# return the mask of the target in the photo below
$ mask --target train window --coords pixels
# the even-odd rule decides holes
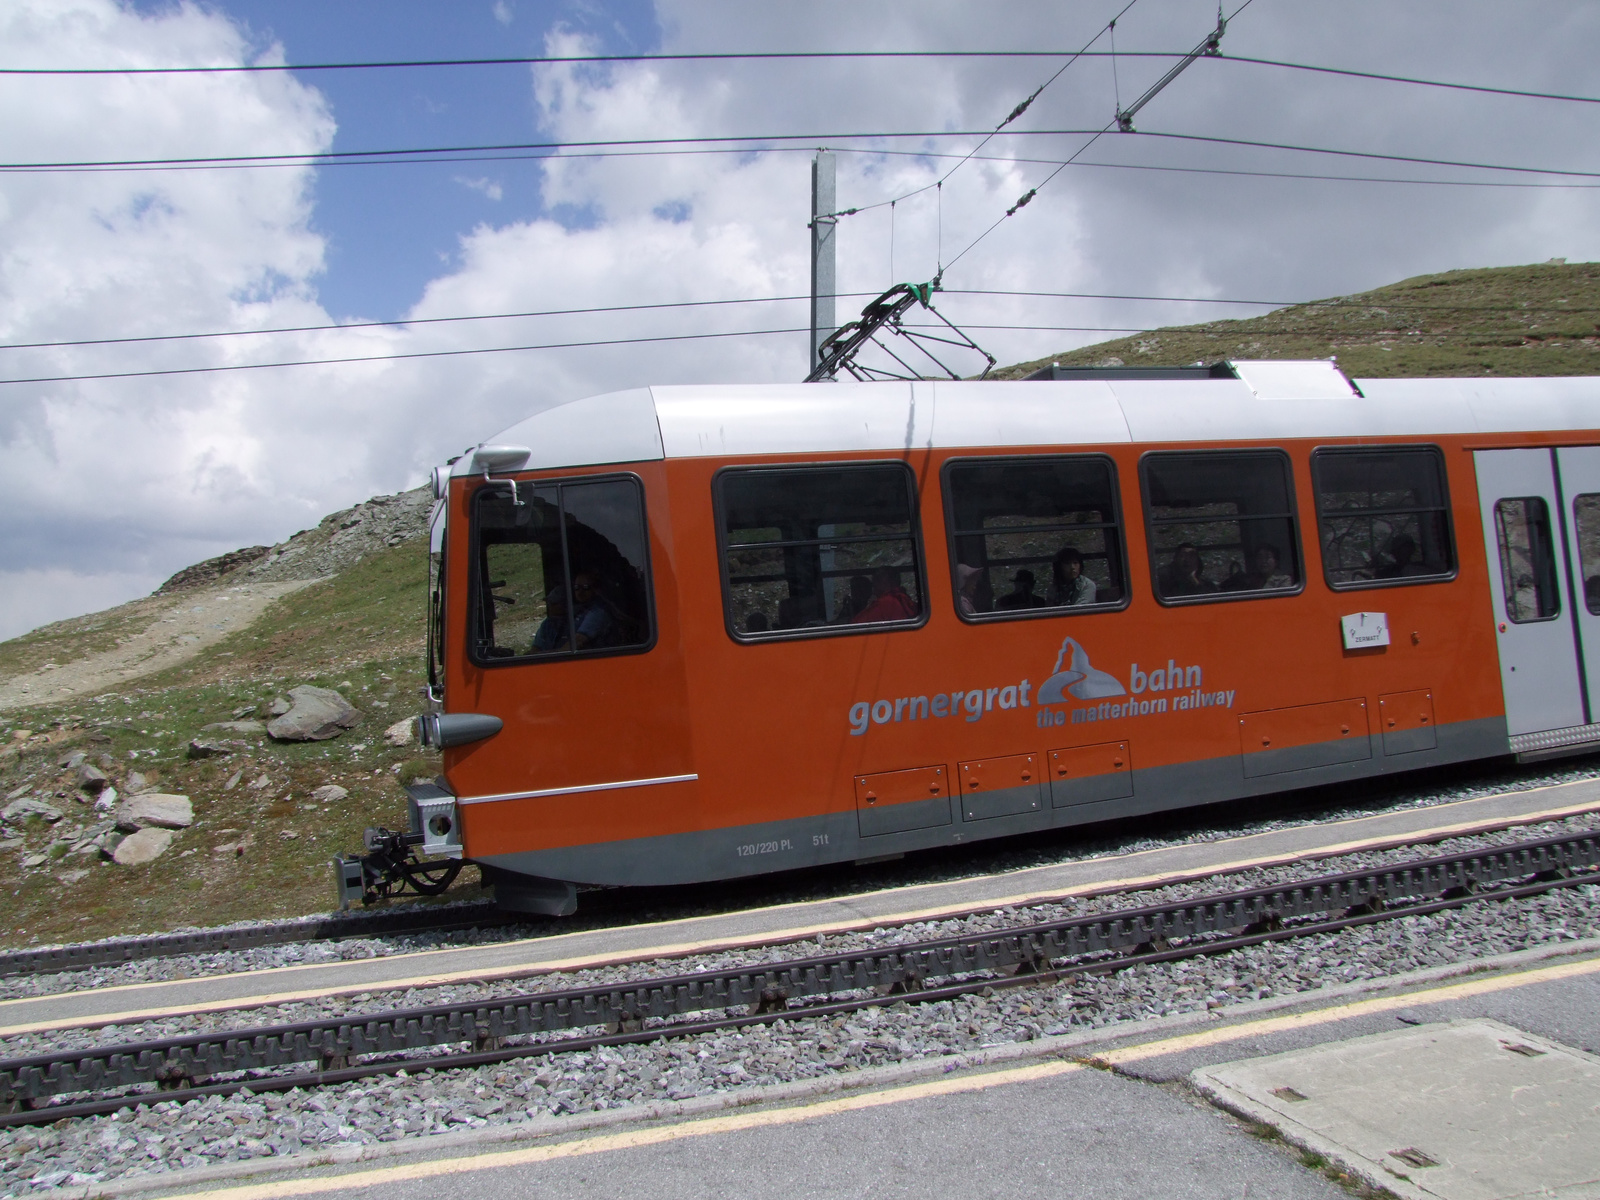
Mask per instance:
[[[1577,496],[1573,503],[1575,528],[1578,544],[1585,606],[1591,614],[1600,615],[1600,494],[1591,493]]]
[[[913,477],[902,464],[724,470],[713,484],[719,519],[727,621],[730,632],[741,641],[835,633],[888,624],[915,625],[925,619],[924,589],[916,524]]]
[[[1548,505],[1541,497],[1502,498],[1495,503],[1494,514],[1507,616],[1513,623],[1524,623],[1552,619],[1559,615],[1560,603]]]
[[[1455,564],[1444,463],[1436,447],[1369,449],[1325,449],[1314,452],[1312,462],[1324,571],[1331,588],[1346,589],[1454,578]]]
[[[1292,593],[1302,586],[1289,460],[1281,451],[1151,453],[1140,461],[1156,595],[1165,604]]]
[[[476,555],[473,603],[472,658],[479,663],[537,660],[647,647],[652,638],[642,489],[636,477],[607,478],[480,487],[474,499],[473,533]]]
[[[1012,458],[952,461],[943,471],[957,612],[965,621],[1032,614],[1060,614],[1066,609],[1117,607],[1126,602],[1126,586],[1113,463],[1099,455],[1050,458]]]

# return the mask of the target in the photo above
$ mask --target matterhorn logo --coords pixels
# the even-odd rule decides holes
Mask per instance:
[[[1069,703],[1069,697],[1081,700],[1092,700],[1125,695],[1126,691],[1122,684],[1113,676],[1092,666],[1087,651],[1072,637],[1068,636],[1064,640],[1058,654],[1053,673],[1040,687],[1037,693],[1037,702],[1041,704]]]

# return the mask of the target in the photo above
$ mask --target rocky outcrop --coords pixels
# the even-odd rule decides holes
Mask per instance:
[[[262,545],[239,549],[188,567],[176,573],[158,588],[155,594],[162,595],[204,586],[215,582],[223,576],[237,569],[248,565],[270,554],[274,548]]]
[[[383,736],[387,745],[394,747],[402,747],[412,744],[416,739],[416,719],[407,717],[397,721],[385,729]]]
[[[310,794],[310,799],[316,803],[327,804],[345,799],[349,794],[347,789],[339,785],[333,784],[327,784],[315,788]]]
[[[117,827],[125,832],[133,832],[148,828],[179,829],[192,825],[194,821],[193,809],[189,796],[147,792],[124,801],[116,811],[115,820]]]
[[[132,866],[145,865],[160,856],[171,846],[174,835],[169,829],[150,827],[138,831],[122,839],[116,846],[112,854],[113,861],[122,866]]]
[[[0,819],[9,824],[19,823],[31,816],[37,816],[49,823],[60,821],[64,815],[62,811],[43,801],[30,797],[23,797],[8,803],[0,813]]]
[[[321,741],[336,737],[359,723],[362,715],[336,691],[303,684],[289,691],[290,709],[267,724],[267,732],[273,739],[281,741]]]

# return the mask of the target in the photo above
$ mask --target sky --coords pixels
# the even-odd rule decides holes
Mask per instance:
[[[649,383],[793,382],[808,368],[804,333],[807,293],[810,155],[825,145],[838,159],[839,233],[840,318],[891,283],[944,276],[937,306],[1005,364],[1155,326],[1264,312],[1264,305],[1346,294],[1411,276],[1458,268],[1600,258],[1600,178],[1341,157],[1235,144],[1244,141],[1566,172],[1596,172],[1598,104],[1475,93],[1234,62],[1250,57],[1496,87],[1600,97],[1600,6],[1546,3],[1252,0],[1230,20],[1219,59],[1197,61],[1138,114],[1135,133],[1089,139],[1171,62],[1138,55],[1190,50],[1218,20],[1206,0],[1137,0],[1104,32],[1128,0],[751,5],[722,0],[520,0],[161,3],[106,0],[0,0],[0,69],[290,65],[454,58],[885,50],[1051,50],[1050,57],[647,61],[190,74],[0,75],[0,159],[5,165],[281,155],[274,166],[0,171],[0,468],[11,502],[0,532],[0,638],[146,594],[181,567],[244,545],[276,542],[343,506],[419,484],[433,465],[545,406]],[[720,151],[587,156],[574,142],[738,137]],[[382,165],[319,165],[299,155],[425,149]],[[557,316],[440,320],[626,304],[664,308]],[[993,141],[978,138],[1048,79],[1029,109]],[[445,148],[557,143],[555,150],[443,153]],[[1172,297],[1140,301],[1037,296],[1054,292]],[[1119,58],[1069,58],[1094,38]]]

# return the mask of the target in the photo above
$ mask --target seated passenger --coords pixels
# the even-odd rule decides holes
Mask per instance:
[[[745,631],[749,633],[759,633],[769,631],[769,621],[763,612],[756,610],[749,613],[745,620]]]
[[[1032,570],[1020,569],[1013,578],[1013,590],[996,601],[995,606],[996,610],[1013,610],[1043,607],[1046,603],[1045,598],[1034,595],[1036,580]]]
[[[856,574],[849,579],[849,594],[844,606],[840,612],[834,619],[834,623],[849,623],[871,603],[873,596],[871,579],[863,574]]]
[[[1251,569],[1247,571],[1236,569],[1222,586],[1223,591],[1251,591],[1279,589],[1292,587],[1294,582],[1291,576],[1279,570],[1279,555],[1276,547],[1264,542],[1256,548],[1251,557]]]
[[[1070,545],[1059,549],[1052,562],[1052,582],[1049,594],[1049,603],[1053,605],[1076,606],[1096,603],[1097,587],[1094,581],[1083,574],[1083,561],[1081,553]]]
[[[959,612],[966,616],[972,616],[981,611],[979,597],[983,581],[983,571],[979,568],[958,562],[956,567],[957,581],[957,604]]]
[[[545,596],[547,615],[538,628],[532,643],[531,652],[542,653],[567,649],[569,642],[569,630],[566,589],[564,583],[555,580],[547,588]]]
[[[610,644],[608,640],[616,625],[616,620],[600,591],[595,576],[588,572],[581,572],[574,576],[572,587],[575,610],[575,634],[576,648],[581,650]]]
[[[995,608],[1005,608],[1010,611],[1016,608],[1043,608],[1046,599],[1040,595],[1034,595],[1035,575],[1024,566],[1011,580],[1011,590],[995,601]]]
[[[1200,554],[1194,544],[1182,543],[1174,551],[1171,561],[1161,573],[1158,581],[1162,596],[1168,598],[1214,593],[1219,589],[1217,584],[1205,578]]]
[[[900,586],[898,570],[887,567],[879,567],[872,575],[872,599],[868,606],[851,619],[851,623],[864,623],[905,620],[918,616],[918,606]]]
[[[1403,533],[1392,538],[1387,549],[1387,555],[1391,561],[1374,572],[1374,577],[1383,579],[1416,576],[1430,573],[1424,563],[1416,562],[1417,550],[1414,539]]]
[[[1584,587],[1585,602],[1586,606],[1591,613],[1600,614],[1600,575],[1591,575],[1585,580]]]

